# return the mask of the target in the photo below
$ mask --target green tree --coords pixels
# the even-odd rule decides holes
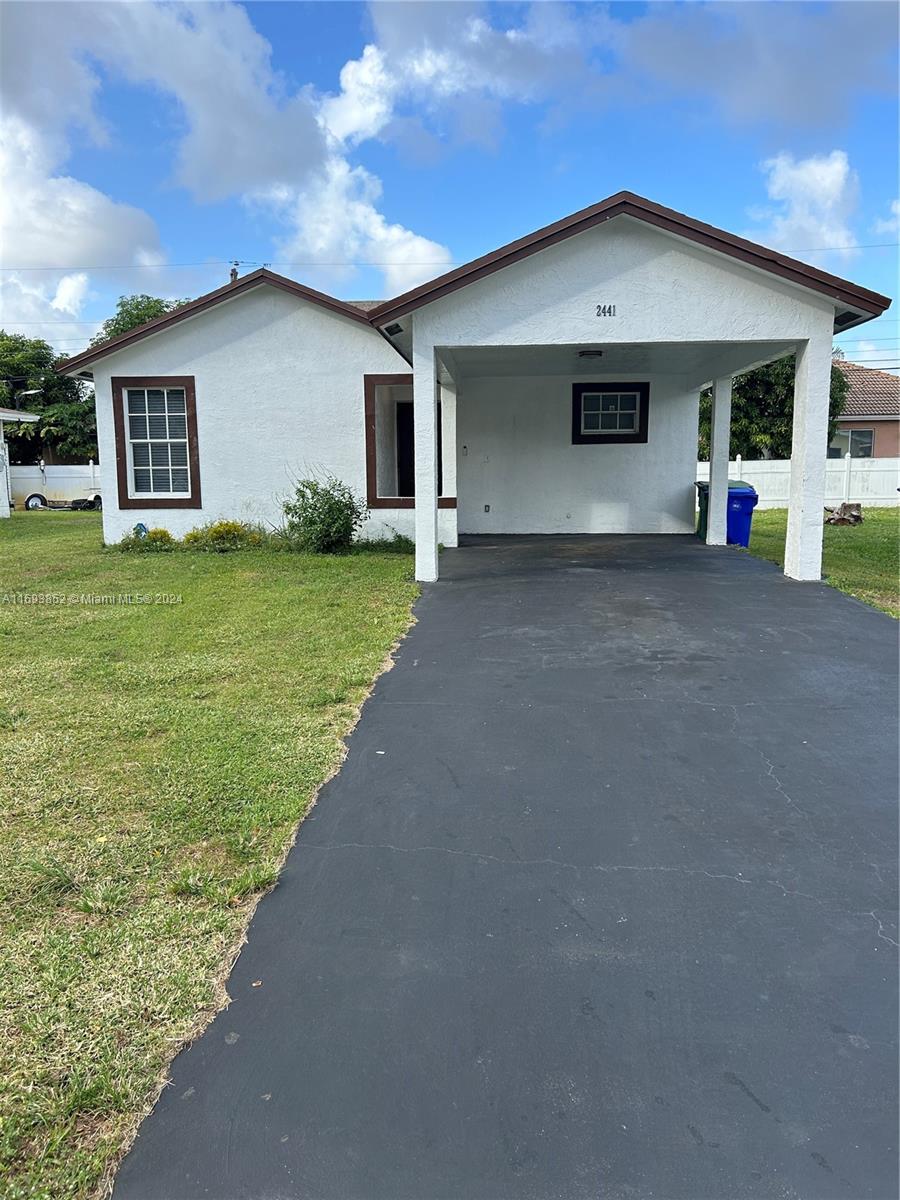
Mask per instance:
[[[730,450],[730,457],[788,459],[791,453],[795,359],[790,356],[735,378],[733,387]],[[837,418],[843,409],[848,386],[846,378],[839,368],[832,364],[831,375],[828,440],[833,436]],[[701,393],[698,456],[700,460],[708,461],[711,418],[711,391]]]
[[[168,300],[144,294],[137,294],[128,296],[120,296],[117,302],[115,315],[105,320],[97,334],[92,339],[89,345],[94,346],[110,338],[118,336],[149,321],[166,314],[188,302],[187,299],[175,300]]]
[[[4,431],[12,463],[34,463],[49,452],[57,458],[79,461],[98,460],[93,390],[80,381],[56,374],[54,368],[61,360],[46,341],[0,330],[0,404],[39,414],[40,421],[27,424],[6,423]],[[20,397],[22,391],[36,391],[35,395]]]

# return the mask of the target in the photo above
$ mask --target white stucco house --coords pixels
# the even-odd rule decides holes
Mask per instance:
[[[438,579],[438,544],[452,545],[465,533],[685,533],[693,530],[699,392],[714,386],[709,543],[724,544],[732,377],[789,353],[797,353],[791,487],[785,570],[793,579],[819,579],[832,336],[882,314],[890,299],[627,192],[619,193],[386,302],[342,302],[264,269],[253,272],[160,318],[69,359],[59,370],[95,384],[106,541],[117,541],[139,521],[177,534],[216,518],[277,522],[293,478],[329,471],[368,497],[368,536],[400,531],[415,537],[417,578]]]

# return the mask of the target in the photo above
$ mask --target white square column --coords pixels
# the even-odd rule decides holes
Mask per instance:
[[[414,465],[415,473],[415,578],[423,582],[432,582],[438,579],[438,455],[437,399],[438,389],[434,349],[432,345],[420,346],[416,345],[414,332],[413,361]]]
[[[796,356],[790,486],[784,569],[785,575],[800,581],[815,581],[821,578],[827,443],[832,355],[832,332],[830,328],[798,345]]]
[[[712,392],[710,450],[710,470],[706,541],[708,545],[727,545],[727,515],[732,387],[732,377],[726,376],[714,380]]]

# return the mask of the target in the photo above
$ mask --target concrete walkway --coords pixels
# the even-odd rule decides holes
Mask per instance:
[[[349,758],[303,826],[278,888],[262,902],[228,988],[234,1002],[173,1065],[172,1080],[119,1173],[115,1200],[277,1200],[590,1200],[878,1199],[897,1196],[896,977],[897,626],[888,618],[824,586],[790,583],[775,566],[686,538],[484,538],[442,556],[443,581],[426,589],[395,667],[380,680],[351,739]]]

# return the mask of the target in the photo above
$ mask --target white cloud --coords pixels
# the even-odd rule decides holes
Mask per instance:
[[[159,237],[155,222],[141,209],[116,202],[92,186],[64,174],[57,174],[52,154],[37,132],[20,118],[12,117],[0,121],[0,174],[6,182],[0,193],[0,238],[8,265],[27,268],[52,266],[67,270],[84,266],[118,265],[147,260],[147,256],[160,256]]]
[[[10,331],[21,331],[28,337],[42,338],[66,354],[74,353],[86,343],[99,327],[99,323],[85,324],[80,318],[87,295],[89,284],[87,276],[82,273],[62,276],[58,281],[49,282],[44,279],[36,283],[17,274],[11,273],[0,278],[0,325]]]
[[[900,199],[896,199],[891,202],[890,209],[891,215],[887,218],[876,220],[872,227],[874,233],[879,234],[895,234],[900,232]]]
[[[812,249],[820,249],[848,260],[858,252],[852,248],[856,239],[849,223],[858,203],[859,181],[844,150],[833,150],[830,154],[796,159],[789,153],[783,152],[762,163],[760,168],[767,174],[766,193],[777,206],[756,210],[750,215],[767,222],[765,227],[753,231],[747,236],[793,255],[810,257]]]
[[[322,172],[301,189],[281,188],[256,199],[270,207],[291,230],[280,243],[278,255],[287,261],[309,261],[321,264],[320,273],[349,280],[353,269],[334,267],[335,262],[390,264],[381,266],[387,295],[402,292],[442,272],[450,262],[450,252],[446,247],[419,235],[399,224],[389,223],[376,206],[381,194],[381,181],[361,167],[352,168],[345,159],[334,156]]]
[[[171,123],[174,179],[199,203],[238,196],[276,217],[283,231],[278,255],[319,262],[321,287],[338,278],[348,286],[353,272],[324,266],[325,262],[381,261],[388,292],[417,284],[449,261],[447,248],[389,219],[381,210],[381,183],[351,160],[355,149],[369,138],[392,140],[432,161],[443,145],[467,142],[491,149],[501,137],[504,104],[543,104],[554,120],[576,107],[601,113],[609,94],[640,100],[660,89],[713,98],[716,112],[735,120],[822,123],[845,111],[854,89],[890,85],[890,6],[862,2],[812,13],[814,6],[781,3],[775,30],[770,6],[757,4],[652,5],[636,19],[620,20],[603,5],[538,4],[489,8],[481,3],[380,3],[371,6],[372,42],[343,66],[333,95],[290,83],[273,67],[271,45],[252,25],[253,10],[230,2],[7,4],[4,10],[3,115],[14,126],[18,158],[26,164],[21,189],[14,169],[16,204],[8,203],[6,236],[22,265],[51,261],[69,269],[86,263],[139,262],[157,265],[165,259],[154,224],[146,212],[117,202],[64,171],[71,138],[88,138],[97,145],[114,144],[118,130],[98,113],[97,97],[110,78],[153,90],[165,98]],[[856,178],[837,154],[797,162],[783,154],[766,164],[772,207],[766,239],[781,246],[846,244]]]
[[[895,6],[875,0],[833,3],[825,6],[783,0],[776,6],[766,0],[746,0],[742,3],[657,4],[648,6],[646,14],[621,28],[621,63],[643,74],[647,86],[661,87],[677,94],[704,97],[712,102],[712,112],[736,122],[829,128],[845,120],[860,89],[893,95],[896,87],[896,51],[897,23]]]
[[[320,261],[382,261],[388,288],[424,275],[417,261],[445,262],[447,250],[386,219],[376,208],[381,183],[360,169],[352,170],[339,148],[375,135],[391,112],[391,82],[374,47],[343,67],[341,95],[323,99],[308,88],[290,89],[272,67],[270,44],[254,29],[246,9],[234,4],[76,4],[56,6],[42,5],[14,5],[14,20],[5,28],[4,115],[7,120],[14,191],[7,189],[6,246],[16,246],[17,265],[161,264],[164,257],[153,221],[138,209],[116,203],[101,192],[59,171],[72,129],[79,126],[99,145],[115,137],[95,112],[95,101],[107,74],[157,90],[176,101],[182,122],[175,145],[175,178],[201,203],[237,196],[249,200],[269,197],[267,207],[291,228],[286,240],[295,256]],[[29,288],[28,303],[34,305],[47,289]],[[53,49],[54,69],[48,73],[47,36]],[[352,274],[328,269],[330,278]]]
[[[394,96],[398,89],[398,82],[386,68],[384,56],[376,46],[367,44],[360,59],[347,61],[340,73],[341,92],[335,96],[326,96],[321,103],[320,112],[323,125],[337,141],[354,143],[376,136],[390,119]]]

